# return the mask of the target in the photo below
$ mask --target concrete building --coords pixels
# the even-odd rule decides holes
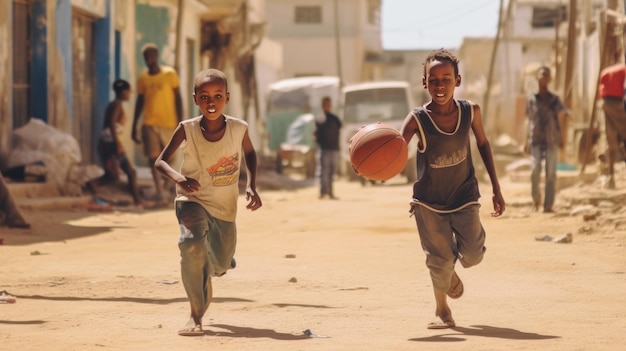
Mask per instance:
[[[535,72],[541,66],[548,66],[552,69],[553,80],[550,89],[564,98],[567,93],[572,93],[572,104],[573,118],[569,123],[568,129],[575,129],[589,120],[595,94],[597,76],[600,65],[600,39],[604,34],[600,18],[605,13],[606,1],[601,0],[579,1],[575,20],[577,24],[575,52],[573,54],[574,64],[572,82],[569,86],[565,86],[565,74],[568,52],[568,25],[570,20],[569,1],[553,0],[510,0],[506,3],[512,9],[504,8],[502,33],[498,47],[493,74],[489,107],[485,117],[487,130],[494,135],[504,133],[510,135],[520,143],[524,142],[526,129],[525,102],[526,96],[536,90]],[[476,60],[478,47],[484,52],[491,52],[494,42],[477,43],[476,40],[465,40],[458,54],[467,60],[464,68],[466,79],[470,70],[477,71],[472,73],[486,85],[489,63],[468,62]],[[483,55],[483,61],[490,59],[487,55]],[[484,96],[484,89],[477,97]],[[472,83],[465,79],[464,84]]]
[[[382,71],[382,43],[380,18],[381,0],[312,0],[304,2],[297,0],[266,0],[266,12],[268,24],[267,37],[283,45],[283,67],[281,78],[289,78],[314,75],[341,76],[343,84],[356,83],[364,81],[381,79]]]
[[[119,77],[128,80],[134,88],[137,76],[145,67],[141,51],[143,44],[154,43],[159,48],[161,63],[175,67],[179,73],[184,105],[184,116],[192,116],[196,113],[192,99],[192,81],[196,71],[211,67],[223,70],[227,74],[232,97],[227,113],[247,119],[253,130],[261,112],[259,106],[255,51],[260,47],[265,28],[265,0],[2,0],[0,7],[0,169],[7,166],[7,158],[13,148],[12,131],[26,124],[30,118],[36,118],[77,138],[82,154],[82,164],[99,163],[95,150],[97,139],[103,122],[105,105],[113,98],[111,83]],[[136,151],[130,137],[131,121],[128,120],[125,141],[127,153],[136,155],[136,164],[145,165],[141,152]],[[266,55],[260,61],[265,70],[276,69],[276,62]],[[135,98],[131,96],[131,100],[127,105],[127,116],[132,120]],[[276,48],[270,41],[263,47]]]

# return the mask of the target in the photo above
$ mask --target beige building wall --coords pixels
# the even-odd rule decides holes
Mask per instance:
[[[338,75],[340,70],[344,83],[353,83],[379,76],[382,72],[373,64],[367,64],[366,55],[373,57],[382,53],[382,43],[380,33],[380,6],[373,8],[367,6],[378,3],[365,0],[337,0],[340,49],[339,54],[341,64],[339,67],[335,31],[335,0],[313,0],[304,2],[295,0],[266,0],[266,12],[268,23],[268,37],[283,45],[283,79],[307,75]],[[295,12],[297,6],[321,7],[321,23],[295,23]]]

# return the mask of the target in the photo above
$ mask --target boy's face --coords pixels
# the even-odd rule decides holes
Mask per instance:
[[[210,120],[215,120],[221,117],[225,107],[229,101],[229,92],[227,91],[225,82],[220,79],[209,77],[197,84],[197,88],[193,96],[195,104],[198,106],[203,116],[204,116]]]
[[[324,112],[330,112],[331,108],[331,101],[328,99],[324,99],[322,103],[322,108]]]
[[[143,54],[145,63],[148,68],[153,68],[158,66],[158,51],[153,49],[146,49]]]
[[[120,99],[123,101],[129,101],[130,97],[131,91],[130,89],[126,89],[121,92]]]
[[[432,60],[426,68],[427,75],[423,79],[423,87],[428,90],[433,102],[443,105],[451,100],[454,96],[455,87],[459,86],[461,82],[461,78],[460,75],[455,75],[454,67],[452,63],[444,60],[445,61]]]
[[[539,86],[547,87],[551,81],[551,74],[549,70],[544,69],[537,71],[537,78]]]

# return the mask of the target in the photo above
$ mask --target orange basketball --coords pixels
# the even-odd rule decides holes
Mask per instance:
[[[398,130],[381,122],[362,126],[350,140],[349,152],[352,166],[357,174],[369,180],[380,181],[387,180],[399,174],[404,168],[407,162],[408,156],[408,146],[404,139]]]

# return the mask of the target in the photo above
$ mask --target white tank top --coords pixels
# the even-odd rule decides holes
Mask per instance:
[[[237,210],[237,203],[239,192],[239,178],[243,156],[242,147],[243,138],[247,129],[247,122],[226,115],[226,125],[224,135],[220,140],[213,142],[206,140],[201,131],[200,122],[204,116],[200,116],[181,122],[185,131],[186,139],[180,147],[183,157],[180,174],[197,180],[200,184],[200,189],[190,194],[177,185],[177,196],[175,201],[192,201],[200,204],[213,216],[218,219],[231,222],[235,222]]]

